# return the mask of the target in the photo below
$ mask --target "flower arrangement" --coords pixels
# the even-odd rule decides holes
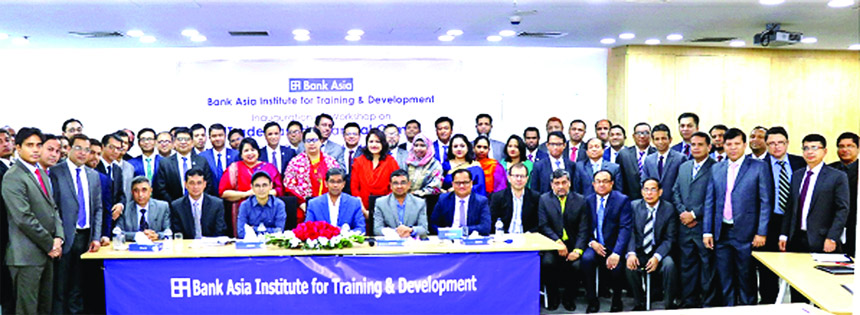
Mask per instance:
[[[265,236],[266,244],[274,245],[279,247],[286,248],[311,250],[328,249],[339,249],[352,247],[356,243],[364,243],[364,237],[360,232],[350,231],[348,225],[344,225],[342,229],[323,221],[314,221],[299,224],[295,229],[278,234],[270,234]]]

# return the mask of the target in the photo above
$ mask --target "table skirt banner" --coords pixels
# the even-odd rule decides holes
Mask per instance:
[[[107,314],[168,314],[189,313],[212,314],[278,314],[285,313],[308,314],[371,314],[390,313],[413,314],[473,313],[514,314],[535,314],[539,312],[539,257],[537,252],[419,255],[246,257],[226,258],[126,259],[104,260]]]

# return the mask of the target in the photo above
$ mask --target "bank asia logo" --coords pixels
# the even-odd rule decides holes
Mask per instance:
[[[353,78],[289,78],[289,92],[346,92],[353,91]]]
[[[171,286],[171,298],[175,298],[190,297],[192,296],[191,279],[189,278],[170,278]]]

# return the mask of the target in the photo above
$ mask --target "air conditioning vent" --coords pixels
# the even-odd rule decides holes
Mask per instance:
[[[269,33],[266,31],[229,31],[230,36],[269,36]]]
[[[114,31],[115,32],[104,31],[88,32],[84,32],[70,31],[69,34],[76,37],[83,38],[120,38],[125,36],[122,33]]]
[[[565,32],[548,31],[550,32],[521,32],[517,34],[517,37],[536,38],[560,38],[565,36],[569,34]]]
[[[717,43],[726,42],[737,39],[736,37],[704,37],[706,38],[701,38],[690,40],[690,42],[703,43]]]

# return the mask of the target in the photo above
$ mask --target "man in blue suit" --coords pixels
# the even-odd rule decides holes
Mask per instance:
[[[703,242],[708,249],[716,249],[716,267],[722,289],[725,304],[732,307],[736,304],[750,305],[755,302],[756,293],[754,289],[753,266],[751,255],[752,247],[758,248],[764,246],[767,238],[769,217],[773,207],[771,196],[771,181],[764,162],[743,156],[747,136],[738,128],[730,128],[725,135],[725,147],[729,161],[716,164],[711,168],[712,176],[706,192],[703,234]]]
[[[141,155],[127,161],[134,167],[134,177],[141,176],[145,176],[152,182],[154,182],[155,175],[162,158],[163,157],[155,152],[156,138],[156,132],[150,128],[143,128],[138,133],[138,143],[142,153]]]
[[[684,155],[674,150],[668,149],[672,139],[669,128],[664,124],[658,124],[653,128],[652,135],[652,139],[657,150],[656,152],[648,155],[644,161],[643,172],[643,178],[657,178],[660,182],[664,190],[661,198],[666,201],[671,203],[673,196],[673,189],[674,183],[677,177],[679,166],[687,159]]]
[[[606,169],[597,171],[593,176],[593,193],[585,196],[592,217],[591,224],[592,237],[583,255],[582,265],[585,278],[586,295],[588,302],[587,313],[597,312],[600,308],[595,281],[599,272],[602,279],[601,284],[606,283],[612,288],[613,296],[611,311],[616,312],[622,310],[622,295],[621,291],[624,280],[624,263],[623,258],[626,254],[627,244],[630,237],[632,222],[632,216],[628,198],[614,188],[613,175]]]
[[[536,163],[540,160],[547,158],[548,154],[544,150],[540,150],[539,146],[540,138],[540,134],[539,130],[535,127],[527,127],[523,133],[523,137],[526,147],[526,158],[534,163]]]
[[[609,145],[605,149],[603,155],[603,159],[606,161],[618,164],[617,157],[621,150],[624,149],[624,144],[626,140],[626,131],[622,126],[618,125],[613,125],[609,131]],[[623,186],[619,184],[618,187]]]
[[[361,232],[366,230],[365,220],[360,199],[350,195],[342,193],[345,185],[345,171],[340,168],[332,168],[327,171],[326,176],[326,184],[328,188],[328,193],[312,199],[308,202],[305,222],[324,221],[339,227],[348,224],[351,230]]]
[[[264,131],[267,145],[262,148],[261,147],[259,160],[273,164],[280,173],[283,174],[289,162],[296,154],[292,148],[286,146],[280,145],[280,141],[282,130],[280,126],[277,122],[272,121],[264,124]],[[241,151],[236,153],[240,155]]]
[[[445,193],[440,196],[439,200],[435,206],[430,219],[430,233],[434,234],[438,234],[438,228],[443,227],[466,227],[469,233],[476,231],[483,235],[489,235],[491,227],[491,217],[487,198],[476,194],[471,194],[472,190],[472,183],[470,170],[464,169],[458,169],[452,174],[453,180],[454,192]]]
[[[557,169],[565,169],[571,178],[570,181],[571,190],[577,192],[581,191],[579,184],[578,176],[576,176],[576,163],[564,157],[563,152],[565,148],[565,137],[563,133],[559,131],[554,131],[549,134],[547,142],[547,147],[549,155],[548,158],[542,159],[535,163],[531,175],[531,189],[541,194],[551,191],[552,173]]]
[[[220,180],[223,174],[229,165],[238,159],[238,151],[231,149],[226,146],[226,129],[221,123],[217,123],[210,126],[209,131],[209,139],[213,147],[204,151],[199,155],[206,159],[211,171],[213,181],[216,185],[220,185]],[[261,160],[263,160],[266,155],[262,154]]]
[[[597,138],[591,138],[586,143],[587,153],[587,159],[576,163],[577,178],[576,180],[580,185],[580,193],[585,196],[595,193],[592,183],[593,177],[598,171],[605,170],[611,173],[614,184],[613,189],[620,191],[623,184],[619,165],[603,160],[603,141]]]
[[[450,144],[454,123],[452,119],[446,116],[442,116],[437,119],[434,124],[436,129],[437,140],[433,140],[434,152],[434,158],[441,163],[445,162],[447,159],[447,155]]]
[[[672,150],[681,153],[687,159],[691,158],[690,145],[690,140],[693,134],[699,131],[699,116],[694,113],[685,112],[678,116],[679,132],[682,138],[682,142],[677,143],[676,145],[672,146]],[[662,186],[666,187],[668,186],[664,185]]]

